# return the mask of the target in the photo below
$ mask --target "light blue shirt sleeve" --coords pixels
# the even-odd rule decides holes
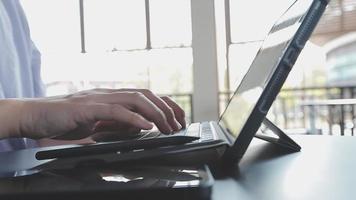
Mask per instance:
[[[0,80],[0,98],[27,98],[44,96],[44,86],[40,77],[41,55],[31,39],[28,24],[23,10],[18,0],[0,0]],[[7,139],[5,140],[0,140],[0,151],[5,151],[17,149],[28,148],[36,146],[36,142],[29,139]]]

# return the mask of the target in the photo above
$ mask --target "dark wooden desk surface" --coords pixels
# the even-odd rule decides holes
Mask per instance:
[[[216,173],[217,178],[213,188],[212,200],[245,199],[243,200],[256,199],[299,199],[335,199],[339,200],[348,199],[355,199],[356,193],[356,137],[346,136],[297,136],[293,138],[302,146],[302,151],[297,153],[287,153],[271,144],[255,139],[252,146],[248,150],[246,154],[239,164],[231,170],[224,170],[224,174]],[[0,154],[0,171],[10,169],[19,170],[34,166],[38,164],[33,158],[35,151],[31,150],[26,150],[15,154],[13,152]]]
[[[301,152],[288,154],[282,151],[271,144],[255,139],[253,146],[248,149],[247,153],[241,161],[238,167],[230,171],[228,177],[217,179],[213,189],[213,200],[243,199],[245,200],[252,199],[279,199],[294,199],[298,200],[305,199],[335,199],[339,200],[350,199],[355,199],[356,193],[356,137],[346,136],[297,136],[293,138],[300,144],[302,148]]]

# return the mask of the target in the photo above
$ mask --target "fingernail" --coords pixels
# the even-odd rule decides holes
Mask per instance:
[[[143,127],[139,127],[146,130],[152,129],[153,128],[153,124],[149,122],[145,121],[143,121],[142,126]]]
[[[182,129],[182,125],[181,124],[177,122],[178,130],[181,130]]]
[[[174,120],[174,131],[179,131],[182,127],[179,122],[175,119]]]

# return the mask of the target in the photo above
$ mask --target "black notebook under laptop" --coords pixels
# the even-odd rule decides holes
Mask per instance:
[[[231,99],[219,121],[204,122],[191,124],[188,128],[172,136],[163,136],[159,134],[143,134],[138,139],[108,143],[100,143],[92,145],[84,145],[38,152],[36,156],[39,159],[47,159],[58,158],[48,163],[48,166],[69,166],[73,163],[85,162],[94,160],[98,163],[144,160],[148,160],[158,157],[160,161],[176,159],[177,162],[200,163],[206,163],[218,159],[228,162],[238,162],[242,157],[254,136],[287,148],[293,151],[299,151],[301,147],[265,118],[268,111],[283,85],[298,56],[318,22],[328,3],[328,0],[298,0],[293,3],[274,25],[267,36],[243,79]],[[266,125],[280,137],[276,139],[263,135],[255,135],[262,123]]]

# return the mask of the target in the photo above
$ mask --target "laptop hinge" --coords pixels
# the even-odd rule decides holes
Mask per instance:
[[[215,121],[212,121],[211,124],[214,128],[216,130],[216,134],[218,137],[218,138],[223,140],[227,142],[228,144],[232,145],[234,140],[230,138],[229,137],[229,136],[232,137],[228,134],[227,134],[225,129],[221,127],[219,123]]]
[[[255,137],[265,141],[270,142],[274,144],[278,145],[284,148],[288,149],[292,151],[300,151],[301,149],[301,147],[293,140],[278,127],[266,117],[263,121],[263,124],[276,135],[279,137],[277,138],[276,138],[262,134],[256,133]]]

